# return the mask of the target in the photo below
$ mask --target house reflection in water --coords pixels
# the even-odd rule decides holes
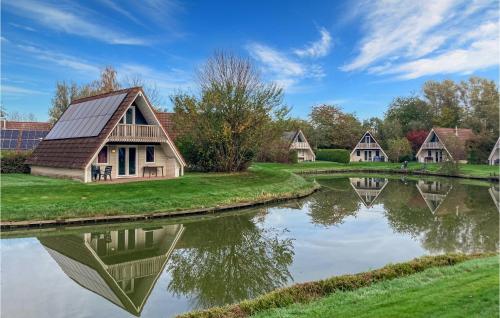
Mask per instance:
[[[134,315],[139,316],[148,297],[184,230],[183,225],[178,224],[159,227],[120,230],[39,238],[41,243],[66,274],[77,283],[83,287],[103,297],[126,310]]]
[[[438,181],[419,180],[416,185],[419,191],[430,210],[434,215],[441,206],[452,189],[453,188],[451,184]]]
[[[500,212],[500,187],[497,183],[489,188],[489,192],[495,204],[498,211]]]
[[[373,205],[377,198],[386,186],[388,182],[388,179],[382,178],[373,178],[349,178],[351,185],[366,207],[370,207]]]

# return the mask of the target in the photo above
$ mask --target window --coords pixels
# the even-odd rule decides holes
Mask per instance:
[[[155,160],[155,147],[153,146],[146,146],[146,162],[149,163],[153,163]]]
[[[357,150],[356,154],[359,158],[360,154],[360,150]]]
[[[376,150],[376,155],[378,158],[380,154],[379,151],[380,150]]]
[[[135,122],[135,107],[131,106],[133,107],[128,108],[125,114],[122,118],[121,123],[124,124],[134,124]]]
[[[100,151],[98,155],[98,158],[97,163],[103,164],[108,163],[108,147],[106,146],[104,146]]]
[[[428,150],[428,155],[430,158],[431,154],[431,150]]]

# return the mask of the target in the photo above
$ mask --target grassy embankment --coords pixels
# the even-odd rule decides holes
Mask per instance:
[[[180,179],[158,180],[120,184],[84,184],[74,181],[62,180],[19,174],[5,174],[1,176],[1,221],[47,220],[87,217],[135,214],[151,214],[157,212],[168,212],[260,201],[273,198],[285,198],[309,192],[318,185],[293,173],[318,170],[325,171],[372,171],[389,172],[400,169],[400,163],[360,163],[342,164],[330,162],[315,162],[294,164],[255,163],[248,172],[231,174],[199,173],[189,173]],[[498,167],[483,165],[460,165],[461,174],[465,176],[487,177],[493,174],[498,174]],[[426,170],[430,172],[438,172],[439,165],[428,164]],[[418,170],[422,168],[422,164],[410,163],[409,170]]]
[[[358,162],[346,164],[322,161],[318,161],[314,162],[310,162],[294,164],[264,163],[259,163],[254,165],[262,168],[266,168],[276,170],[284,170],[292,172],[304,172],[317,170],[326,171],[338,172],[346,170],[349,171],[358,171],[375,170],[381,172],[401,171],[401,163],[379,162]],[[470,164],[459,164],[459,175],[466,177],[489,177],[493,175],[498,176],[499,174],[499,167],[497,166]],[[441,166],[438,164],[425,164],[425,171],[423,171],[424,164],[415,162],[410,162],[407,169],[409,172],[420,171],[430,173],[440,173]]]
[[[248,317],[278,317],[282,318],[289,317],[499,317],[499,257],[495,256],[476,259],[478,256],[451,255],[449,256],[425,257],[411,262],[387,266],[381,269],[361,274],[340,276],[321,281],[295,285],[234,305],[185,314],[183,318]]]
[[[66,218],[149,213],[183,210],[226,205],[299,195],[310,191],[318,185],[288,171],[258,167],[253,167],[249,172],[232,174],[198,173],[189,173],[180,179],[158,180],[117,184],[84,184],[74,181],[19,174],[5,174],[1,176],[1,221],[8,221],[62,219]]]

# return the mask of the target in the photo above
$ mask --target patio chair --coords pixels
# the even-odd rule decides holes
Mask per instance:
[[[104,170],[104,173],[100,174],[104,176],[104,180],[106,181],[108,176],[109,176],[111,182],[112,180],[111,174],[112,170],[112,166],[106,166]]]
[[[99,177],[99,181],[101,177],[101,172],[100,167],[96,165],[92,165],[91,167],[92,175],[92,179],[96,181]]]

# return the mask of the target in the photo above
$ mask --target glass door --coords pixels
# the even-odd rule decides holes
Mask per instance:
[[[118,148],[118,175],[121,176],[125,176],[126,174],[126,152],[127,148],[123,147],[119,147],[121,148]]]
[[[137,173],[137,147],[118,147],[118,176],[135,176]]]

